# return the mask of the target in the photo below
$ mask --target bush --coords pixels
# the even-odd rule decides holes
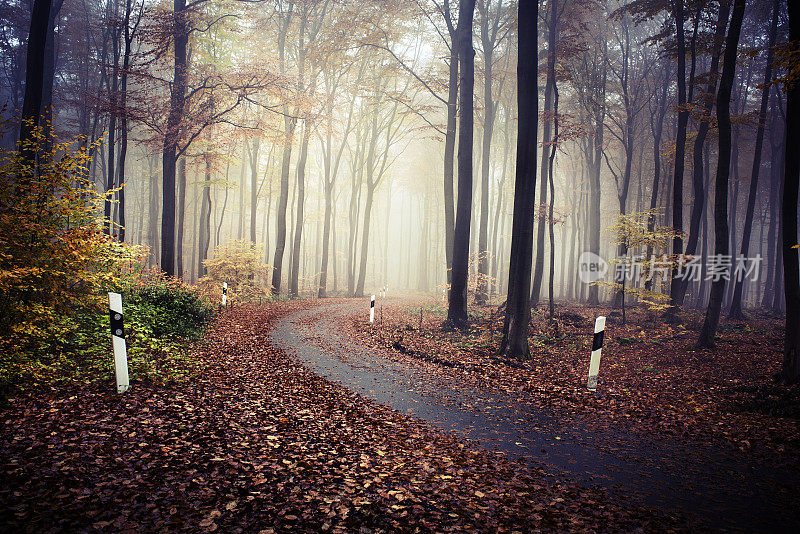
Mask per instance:
[[[214,251],[213,257],[204,261],[207,274],[198,281],[198,285],[203,294],[217,301],[221,300],[222,292],[222,284],[226,281],[228,285],[227,296],[229,302],[240,302],[261,299],[273,299],[269,278],[272,267],[262,261],[262,247],[247,241],[232,241],[232,242],[217,246]]]
[[[36,131],[29,147],[40,155],[35,172],[18,151],[0,151],[0,321],[0,398],[15,390],[70,382],[85,382],[113,378],[113,359],[108,321],[108,291],[122,292],[124,301],[131,377],[155,376],[170,377],[191,366],[180,364],[186,357],[186,340],[196,339],[211,316],[210,306],[186,286],[165,280],[160,275],[148,276],[144,268],[145,249],[118,243],[103,233],[103,220],[98,216],[104,197],[97,192],[88,176],[88,150],[68,143],[57,145],[46,155],[37,148],[43,146],[41,131]]]
[[[123,295],[126,317],[131,332],[142,334],[147,338],[162,340],[194,340],[198,338],[203,328],[213,316],[213,310],[209,302],[181,283],[163,280],[159,280],[132,287]]]

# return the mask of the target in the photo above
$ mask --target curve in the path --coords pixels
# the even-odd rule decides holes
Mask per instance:
[[[332,303],[322,303],[311,308],[285,316],[275,324],[271,334],[272,341],[318,374],[364,396],[448,431],[454,431],[484,447],[498,449],[511,457],[537,461],[557,473],[565,474],[584,483],[605,486],[623,496],[631,496],[667,512],[685,515],[693,526],[702,529],[756,532],[800,532],[800,516],[792,506],[796,501],[797,473],[759,462],[738,451],[713,449],[698,444],[637,434],[607,425],[585,428],[502,392],[476,388],[444,373],[431,373],[429,365],[411,363],[392,358],[384,352],[354,345],[349,337],[341,335],[337,320],[364,306],[362,300]]]

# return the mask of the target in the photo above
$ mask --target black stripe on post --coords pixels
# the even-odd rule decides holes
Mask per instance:
[[[592,351],[594,351],[602,348],[604,336],[604,330],[595,333],[594,335],[592,347]]]
[[[110,326],[111,334],[118,337],[122,338],[126,337],[125,336],[123,321],[123,315],[120,313],[109,309],[110,322]]]
[[[375,306],[375,301],[373,300],[371,300],[371,308],[374,308]]]

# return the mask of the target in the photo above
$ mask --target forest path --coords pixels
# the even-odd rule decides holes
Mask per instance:
[[[584,484],[604,486],[624,497],[630,497],[668,513],[685,515],[697,529],[758,532],[800,532],[800,518],[794,506],[798,473],[757,460],[733,448],[725,450],[668,436],[643,435],[621,427],[590,425],[563,413],[545,412],[520,398],[513,398],[506,393],[470,386],[441,368],[420,361],[418,365],[395,357],[387,350],[369,349],[354,342],[342,328],[343,318],[366,313],[365,300],[324,301],[303,310],[289,313],[276,322],[269,336],[274,343],[319,375],[365,397],[422,420],[445,431],[453,431],[485,448],[501,450],[511,457],[537,462],[555,474],[563,474]]]

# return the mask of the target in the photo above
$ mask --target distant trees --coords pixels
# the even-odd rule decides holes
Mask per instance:
[[[648,213],[648,228],[670,226],[677,230],[672,250],[682,261],[663,279],[625,281],[626,288],[670,293],[669,319],[683,320],[679,310],[705,305],[713,277],[707,267],[721,249],[722,183],[713,178],[723,172],[726,120],[718,121],[723,52],[737,55],[730,90],[730,192],[725,198],[730,258],[764,253],[763,278],[746,281],[732,271],[719,306],[735,318],[758,304],[779,312],[784,308],[785,263],[795,251],[779,245],[785,152],[784,123],[791,110],[773,81],[789,76],[784,54],[786,2],[753,0],[743,10],[740,46],[724,47],[734,2],[647,0],[541,2],[542,20],[520,20],[517,0],[378,2],[355,0],[178,0],[159,4],[140,0],[52,1],[46,28],[35,28],[45,1],[14,0],[0,6],[0,94],[10,106],[5,115],[33,117],[46,126],[52,101],[52,140],[78,136],[93,158],[89,171],[99,190],[113,191],[103,207],[111,237],[151,246],[151,264],[191,282],[204,274],[204,265],[229,238],[242,238],[259,245],[269,263],[272,293],[363,296],[386,283],[439,292],[449,287],[448,324],[463,328],[468,323],[467,303],[496,304],[495,295],[507,293],[508,332],[502,350],[517,357],[524,352],[518,290],[527,282],[528,306],[536,306],[545,283],[552,303],[562,298],[601,306],[622,294],[579,280],[577,262],[582,252],[660,261],[647,244],[618,243],[606,231],[619,214]],[[542,63],[542,117],[520,90],[533,68],[521,52],[527,45]],[[537,240],[529,252],[535,262],[525,282],[526,215]],[[522,27],[547,39],[547,54],[540,54]],[[687,262],[704,264],[699,278],[687,278]],[[508,178],[515,156],[519,159],[513,195]],[[538,200],[528,186],[540,176]],[[531,212],[510,205],[535,201]],[[42,87],[38,110],[33,112],[37,86]],[[517,81],[507,73],[517,63]],[[625,273],[616,269],[617,288]]]

